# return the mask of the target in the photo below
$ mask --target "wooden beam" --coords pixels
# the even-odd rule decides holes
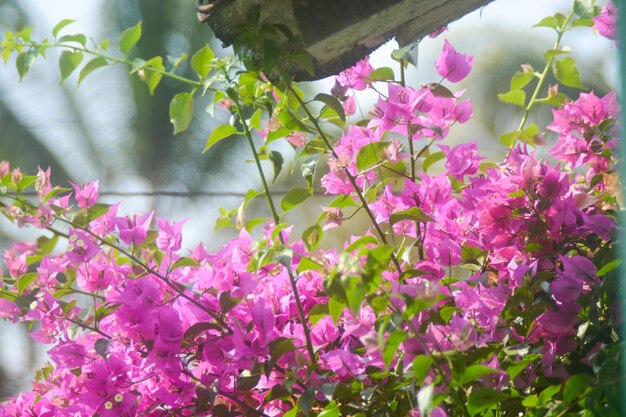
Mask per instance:
[[[315,76],[299,70],[295,75],[298,81],[320,79],[337,73],[354,64],[394,36],[402,47],[421,38],[472,11],[489,3],[494,0],[290,0],[209,0],[209,4],[198,4],[199,19],[209,25],[219,39],[226,45],[232,44],[239,34],[238,29],[254,6],[260,5],[260,23],[282,24],[288,27],[295,36],[296,45],[310,54],[315,67]]]

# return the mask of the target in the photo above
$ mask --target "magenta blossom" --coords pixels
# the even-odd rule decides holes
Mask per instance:
[[[93,182],[87,182],[82,188],[78,185],[74,183],[70,182],[75,191],[75,198],[79,207],[82,208],[88,208],[93,206],[98,198],[99,192],[99,181]]]
[[[594,27],[600,35],[612,40],[617,40],[617,28],[618,12],[612,2],[603,7],[599,16],[593,18],[594,22]]]
[[[474,57],[459,53],[454,48],[450,43],[446,40],[442,51],[438,57],[435,64],[438,73],[443,77],[452,82],[457,82],[467,77],[472,68],[474,61]]]
[[[373,69],[369,62],[369,57],[367,57],[356,63],[356,65],[340,73],[337,77],[337,81],[343,86],[351,88],[355,90],[364,90],[368,84],[368,79]]]

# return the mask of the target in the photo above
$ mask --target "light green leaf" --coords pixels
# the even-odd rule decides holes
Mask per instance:
[[[281,205],[282,209],[286,212],[294,208],[303,202],[312,195],[312,190],[308,188],[293,188],[286,193],[281,200]]]
[[[59,41],[61,43],[75,42],[80,44],[83,46],[85,46],[87,39],[85,35],[81,34],[76,34],[72,35],[66,35],[60,38]]]
[[[318,415],[317,417],[339,417],[340,413],[340,410],[335,401],[331,401]]]
[[[186,130],[188,127],[193,117],[194,107],[194,95],[189,92],[183,92],[175,95],[170,102],[169,107],[170,122],[174,125],[174,134],[177,134]]]
[[[80,84],[85,77],[95,70],[104,66],[109,65],[105,58],[100,57],[96,57],[86,64],[81,70],[79,75],[78,84]]]
[[[513,104],[520,107],[525,108],[526,95],[525,91],[521,90],[513,90],[515,91],[510,91],[506,93],[498,94],[498,99],[503,102]]]
[[[64,28],[75,21],[76,20],[70,19],[64,19],[57,23],[52,30],[52,34],[54,38],[56,38],[59,32]]]
[[[126,55],[137,43],[140,39],[142,35],[142,23],[140,20],[136,25],[123,31],[120,37],[118,44],[121,51]]]
[[[522,401],[522,406],[529,408],[535,408],[539,406],[540,402],[538,396],[534,394],[524,398]]]
[[[145,62],[141,68],[138,68],[138,72],[141,80],[145,82],[149,89],[150,94],[153,95],[155,90],[163,76],[162,72],[165,70],[161,56],[157,56]],[[143,71],[139,70],[143,69]]]
[[[431,154],[425,158],[422,164],[422,168],[426,173],[430,167],[435,163],[445,158],[445,154],[443,152],[439,151]]]
[[[380,81],[389,80],[393,80],[395,79],[395,75],[393,69],[389,67],[382,67],[374,70],[370,73],[369,78],[372,80]]]
[[[501,143],[503,143],[507,148],[511,148],[515,144],[522,133],[523,132],[518,130],[518,131],[511,132],[500,135],[499,139]]]
[[[199,262],[193,259],[185,257],[179,259],[171,266],[171,270],[173,270],[182,267],[195,267],[200,266]]]
[[[60,84],[64,82],[64,81],[78,66],[81,62],[83,58],[83,54],[80,52],[71,52],[66,50],[63,51],[59,60],[59,63],[61,74]]]
[[[383,359],[388,369],[395,356],[395,354],[400,344],[406,339],[407,335],[406,331],[400,330],[396,330],[390,334],[385,345],[383,353]]]
[[[570,53],[569,51],[560,49],[548,49],[544,54],[545,60],[549,61],[555,57],[561,55]]]
[[[409,209],[393,213],[390,217],[389,222],[392,226],[399,221],[410,220],[423,223],[435,221],[431,217],[427,215],[420,209],[415,207]]]
[[[107,51],[109,47],[110,43],[110,41],[107,37],[100,42],[99,47],[100,48],[105,51]]]
[[[530,71],[528,72],[524,72],[518,71],[512,76],[510,83],[510,91],[520,90],[526,86],[534,77],[534,73]]]
[[[191,63],[193,70],[197,73],[200,78],[204,78],[208,75],[212,68],[212,61],[214,57],[214,53],[207,43],[203,48],[198,51],[192,56]]]
[[[544,405],[550,402],[555,395],[560,392],[561,388],[561,385],[551,385],[544,389],[539,395],[539,399]]]
[[[578,17],[583,18],[592,19],[594,16],[594,8],[593,1],[589,0],[574,0],[574,12]]]
[[[332,109],[339,116],[341,120],[345,121],[346,119],[345,113],[342,105],[337,98],[333,96],[328,94],[320,93],[315,96],[314,101],[318,101],[323,103]]]
[[[549,16],[544,18],[539,22],[532,27],[547,27],[555,29],[559,26],[559,23],[557,19],[553,16]]]
[[[223,125],[219,126],[213,130],[205,146],[203,153],[204,153],[211,147],[216,143],[229,137],[237,133],[237,129],[235,127],[228,124]]]
[[[17,279],[17,288],[19,293],[21,294],[33,281],[37,279],[38,275],[36,272],[31,272],[23,275]]]
[[[582,89],[586,88],[582,83],[580,78],[580,74],[578,70],[575,61],[571,58],[567,57],[560,60],[554,61],[553,66],[553,72],[556,79],[562,84],[571,87]]]
[[[428,373],[433,362],[432,357],[425,355],[419,355],[413,360],[412,367],[413,373],[419,385],[422,385]]]
[[[615,260],[611,261],[598,270],[597,275],[598,277],[602,277],[611,271],[615,269],[621,265],[621,260],[619,259],[613,259]]]

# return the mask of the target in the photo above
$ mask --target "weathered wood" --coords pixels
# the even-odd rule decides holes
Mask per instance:
[[[296,80],[320,79],[335,74],[352,65],[395,36],[402,47],[432,32],[493,0],[290,0],[210,0],[208,5],[198,4],[199,20],[207,22],[218,38],[226,45],[231,45],[238,35],[236,28],[245,20],[251,8],[261,4],[261,22],[274,24],[279,23],[286,25],[293,32],[297,46],[306,50],[312,57],[315,69],[314,77],[304,71],[296,73]]]

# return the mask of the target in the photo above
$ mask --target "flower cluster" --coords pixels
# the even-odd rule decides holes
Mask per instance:
[[[484,164],[476,142],[452,146],[443,143],[451,128],[472,118],[472,103],[438,82],[416,89],[390,81],[367,122],[347,126],[336,143],[328,144],[328,171],[320,181],[327,193],[340,196],[324,211],[331,227],[347,225],[345,212],[366,209],[374,226],[339,247],[321,250],[305,233],[300,240],[287,225],[269,222],[257,237],[243,229],[219,251],[210,254],[202,244],[190,251],[182,249],[184,221],[170,222],[151,213],[122,217],[116,205],[98,204],[98,183],[72,184],[72,189],[52,187],[49,170],[28,177],[3,162],[0,167],[4,214],[20,226],[29,225],[46,232],[38,241],[17,243],[3,252],[7,272],[0,287],[0,317],[27,323],[35,340],[51,344],[48,364],[39,372],[31,391],[0,405],[0,415],[13,417],[142,416],[238,416],[355,415],[474,416],[505,404],[507,412],[540,415],[547,410],[565,413],[587,400],[588,407],[602,407],[607,393],[586,390],[608,376],[617,378],[615,298],[614,221],[617,199],[611,184],[618,108],[613,92],[598,98],[592,91],[555,109],[549,128],[558,138],[547,162],[525,144],[513,146],[499,164]],[[443,78],[454,83],[468,76],[474,59],[458,52],[447,41],[434,66]],[[338,88],[361,90],[373,87],[372,68],[366,59],[337,77]],[[287,140],[296,147],[306,147],[307,133],[292,132]],[[36,189],[37,203],[23,197],[30,186]],[[431,167],[442,159],[438,173]]]

